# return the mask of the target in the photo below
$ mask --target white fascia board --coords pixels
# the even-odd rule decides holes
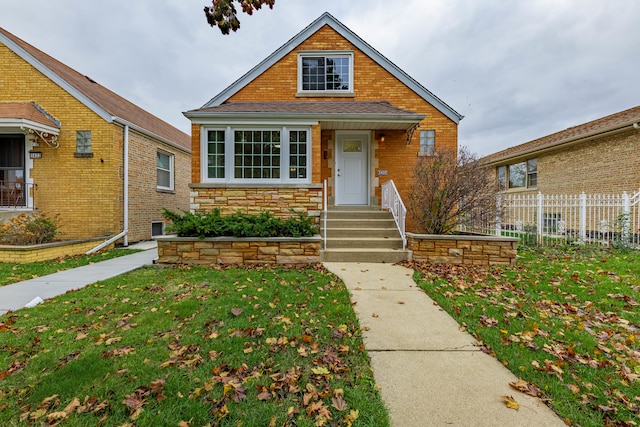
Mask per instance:
[[[67,92],[87,107],[106,121],[111,122],[111,115],[103,108],[89,98],[43,64],[30,54],[4,35],[5,34],[0,33],[0,41],[4,44],[11,50]]]
[[[192,119],[193,124],[212,126],[219,126],[223,127],[230,126],[298,126],[296,127],[305,126],[314,126],[319,124],[319,120],[311,120],[307,119],[301,120],[277,120],[261,119],[219,118],[211,118],[201,117],[203,118]]]
[[[0,118],[0,128],[9,127],[21,128],[22,127],[28,128],[53,135],[58,136],[60,129],[55,127],[45,125],[40,123],[25,119],[5,118]]]
[[[233,83],[200,108],[206,108],[220,105],[297,47],[301,43],[325,25],[328,25],[390,73],[432,105],[458,125],[463,117],[444,102],[411,77],[327,12],[326,12],[251,70]]]

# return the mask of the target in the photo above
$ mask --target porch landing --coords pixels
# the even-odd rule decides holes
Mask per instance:
[[[359,262],[382,263],[394,263],[411,258],[411,251],[402,248],[402,239],[390,212],[382,210],[378,207],[358,206],[336,206],[328,208],[326,227],[326,246],[321,252],[321,261],[326,262]],[[321,217],[321,227],[325,226]],[[321,234],[325,232],[323,227]]]

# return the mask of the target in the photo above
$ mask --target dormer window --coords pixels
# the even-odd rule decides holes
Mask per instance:
[[[336,93],[343,94],[353,94],[353,52],[301,52],[298,57],[298,92],[301,94],[328,94],[335,95]]]

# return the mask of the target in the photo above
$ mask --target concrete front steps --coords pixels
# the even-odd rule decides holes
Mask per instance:
[[[394,263],[410,258],[410,251],[404,250],[401,237],[391,213],[381,210],[377,207],[332,207],[327,211],[326,246],[321,252],[321,261],[326,262],[360,262],[383,263]],[[321,217],[321,227],[325,226]],[[324,235],[324,229],[320,232]]]

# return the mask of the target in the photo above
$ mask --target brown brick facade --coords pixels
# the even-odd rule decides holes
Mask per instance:
[[[351,101],[386,101],[398,108],[426,115],[413,134],[411,140],[407,144],[407,133],[403,131],[385,131],[385,142],[379,145],[376,139],[377,132],[370,131],[370,158],[369,191],[373,203],[380,203],[381,184],[389,179],[393,180],[403,199],[407,200],[413,178],[413,169],[418,160],[420,130],[436,130],[436,150],[457,150],[457,124],[448,117],[328,25],[325,25],[295,48],[231,96],[227,102],[259,102]],[[321,50],[354,52],[354,95],[350,97],[314,96],[300,96],[297,92],[298,68],[298,55],[300,51],[323,51]],[[336,130],[321,130],[319,125],[312,129],[312,184],[321,185],[324,180],[328,180],[330,201],[333,196]],[[194,125],[192,129],[192,183],[200,183],[200,125]],[[378,179],[377,170],[385,170],[388,174]],[[413,223],[409,218],[409,231]]]
[[[538,161],[538,190],[548,194],[563,194],[596,193],[619,194],[625,191],[631,193],[637,192],[640,188],[640,130],[630,130],[619,134],[597,139],[570,147],[564,150],[539,156]]]
[[[60,216],[60,238],[64,240],[112,235],[123,230],[123,159],[124,126],[116,123],[109,123],[4,45],[0,43],[0,101],[21,102],[35,102],[61,123],[58,139],[59,147],[54,149],[41,141],[35,150],[42,152],[42,157],[27,164],[26,174],[34,182],[33,200],[35,209]],[[151,221],[162,221],[161,208],[189,209],[188,185],[190,178],[190,153],[130,129],[129,137],[130,151],[130,172],[129,241],[151,239]],[[175,156],[175,191],[171,193],[156,192],[156,149],[161,149]],[[80,130],[91,130],[92,156],[83,158],[76,157],[76,132]]]

